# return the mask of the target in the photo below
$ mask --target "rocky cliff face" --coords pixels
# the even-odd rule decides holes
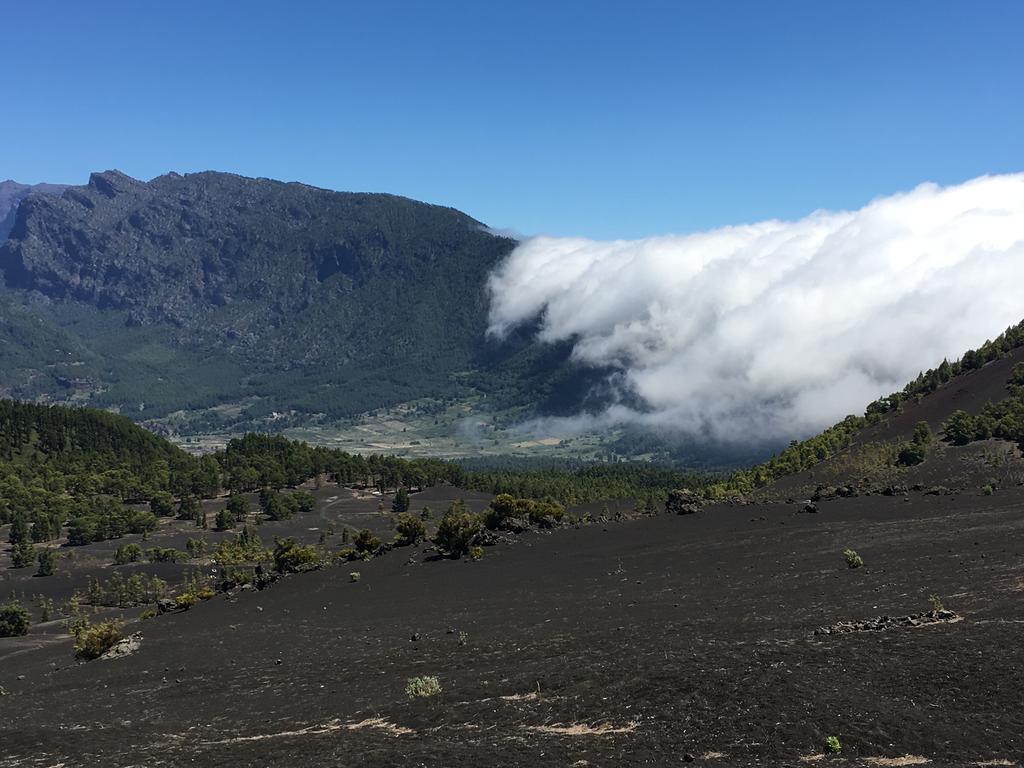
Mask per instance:
[[[0,242],[6,239],[13,227],[16,213],[21,202],[30,194],[34,192],[39,194],[59,196],[66,189],[66,185],[44,184],[29,185],[8,180],[0,182]]]
[[[61,196],[29,194],[22,198],[8,239],[0,245],[0,354],[0,394],[86,403],[123,410],[147,421],[178,413],[191,420],[196,431],[218,428],[221,422],[255,424],[282,411],[297,425],[324,415],[329,419],[421,398],[451,402],[468,396],[520,412],[570,413],[605,376],[601,371],[580,371],[569,361],[570,345],[537,345],[527,329],[500,344],[486,336],[488,308],[487,277],[515,245],[459,211],[385,194],[338,193],[304,185],[218,173],[168,174],[144,183],[116,171],[92,174],[87,185],[67,188]]]
[[[111,170],[92,175],[87,186],[68,189],[62,197],[31,196],[24,200],[7,243],[0,248],[0,267],[10,288],[37,292],[51,299],[77,301],[124,312],[131,324],[170,324],[213,346],[274,355],[299,342],[307,345],[298,358],[373,356],[385,344],[398,353],[436,344],[436,336],[458,346],[476,344],[482,337],[486,313],[485,274],[511,249],[513,242],[489,235],[477,221],[459,212],[390,195],[339,193],[306,186],[218,173],[169,174],[145,183]]]

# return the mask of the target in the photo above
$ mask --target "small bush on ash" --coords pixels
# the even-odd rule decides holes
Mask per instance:
[[[396,543],[403,545],[414,545],[427,538],[427,528],[423,521],[418,517],[408,512],[404,512],[398,516],[395,526],[396,534]]]
[[[439,549],[453,559],[457,559],[469,553],[481,530],[481,520],[460,500],[453,502],[440,521],[434,540]]]
[[[76,636],[74,647],[75,656],[80,659],[91,660],[100,657],[124,637],[121,625],[118,621],[107,621],[80,629]]]
[[[846,560],[847,566],[851,569],[855,569],[863,566],[864,564],[863,560],[859,554],[854,550],[850,549],[846,549],[843,553]]]
[[[321,560],[316,548],[310,545],[301,545],[291,538],[276,538],[273,556],[275,569],[282,573],[296,572],[304,567],[318,564]]]
[[[371,553],[376,551],[381,545],[380,539],[373,534],[370,530],[364,529],[358,532],[352,539],[352,543],[357,551],[361,553]]]
[[[130,563],[140,562],[144,555],[142,547],[138,543],[121,544],[115,552],[114,561],[114,565],[122,565]]]
[[[37,576],[48,576],[53,575],[56,569],[57,561],[57,555],[54,550],[47,548],[43,548],[38,551],[38,565]]]
[[[839,739],[835,735],[826,737],[825,745],[827,753],[835,754],[839,754],[842,749]]]
[[[349,575],[350,582],[355,583],[361,581],[361,573],[357,571],[351,571]]]
[[[8,600],[0,609],[0,637],[13,637],[27,634],[30,626],[30,618],[28,610],[19,602],[15,600]]]
[[[937,612],[941,612],[945,610],[944,605],[940,597],[934,594],[929,596],[929,603],[931,604],[933,611]]]
[[[442,690],[439,680],[436,676],[423,676],[410,678],[407,682],[405,692],[410,699],[421,698],[428,698],[440,694]]]

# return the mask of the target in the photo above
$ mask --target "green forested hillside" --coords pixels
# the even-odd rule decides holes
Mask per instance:
[[[169,174],[144,183],[113,171],[93,174],[86,186],[68,188],[61,197],[30,195],[21,204],[9,239],[0,248],[4,290],[0,300],[0,339],[5,366],[0,366],[0,393],[21,398],[76,399],[145,419],[230,405],[195,416],[197,432],[235,424],[248,426],[277,412],[300,423],[321,414],[330,420],[421,397],[459,398],[473,391],[498,402],[557,409],[586,389],[587,377],[568,364],[568,347],[538,347],[527,334],[501,345],[487,339],[486,277],[514,246],[514,241],[489,233],[479,222],[458,211],[391,195],[345,193],[221,173]]]
[[[945,360],[935,368],[922,373],[898,392],[869,404],[863,416],[851,415],[818,435],[803,441],[797,441],[767,461],[735,473],[727,481],[714,484],[707,489],[707,494],[714,497],[743,493],[767,486],[777,479],[798,473],[830,458],[845,449],[868,428],[878,424],[889,415],[901,412],[906,405],[920,402],[944,385],[963,375],[980,370],[988,364],[1004,358],[1024,346],[1024,320],[975,350],[968,350],[959,360],[952,362]],[[981,413],[973,416],[961,410],[951,411],[943,415],[942,424],[945,437],[955,443],[962,444],[994,436],[1018,442],[1024,441],[1024,366],[1016,365],[1006,382],[1006,394],[984,406]]]
[[[316,476],[326,476],[346,484],[386,489],[462,483],[465,472],[456,465],[432,459],[407,460],[377,455],[365,457],[308,445],[276,436],[250,434],[231,441],[224,451],[200,458],[192,457],[124,417],[95,409],[49,406],[0,399],[0,524],[13,523],[9,541],[17,545],[54,540],[66,534],[69,543],[78,544],[119,537],[128,532],[140,533],[155,527],[157,515],[197,515],[196,498],[212,497],[225,491],[238,492],[297,485]]]

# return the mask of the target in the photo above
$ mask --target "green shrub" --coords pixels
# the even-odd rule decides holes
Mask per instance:
[[[195,592],[193,594],[200,600],[209,600],[215,597],[216,593],[214,589],[208,585],[204,585]]]
[[[190,559],[189,553],[171,548],[166,548],[157,546],[149,549],[145,552],[147,560],[152,563],[160,562],[171,563],[183,562]]]
[[[929,596],[929,601],[934,611],[939,612],[945,610],[944,605],[940,597],[934,594]]]
[[[407,682],[405,690],[406,694],[410,699],[419,698],[428,698],[440,694],[442,690],[439,680],[436,676],[422,676],[410,678]]]
[[[991,484],[987,484],[982,487],[982,491],[983,495],[988,496],[992,496],[995,491],[995,487]]]
[[[36,551],[29,539],[15,544],[12,550],[12,568],[24,568],[33,564],[37,559]]]
[[[96,659],[105,653],[124,637],[121,622],[113,621],[106,621],[98,624],[85,627],[78,632],[74,646],[75,657],[88,660]]]
[[[934,437],[930,427],[927,421],[922,420],[917,423],[913,434],[912,441],[917,444],[927,446],[932,442]]]
[[[850,569],[861,568],[864,564],[863,560],[857,552],[851,549],[846,549],[843,553],[847,564]]]
[[[897,459],[898,466],[913,466],[921,463],[924,461],[926,454],[925,446],[914,442],[909,443],[904,443],[900,445]]]
[[[272,554],[263,545],[259,536],[246,525],[235,539],[231,541],[221,541],[215,554],[215,561],[221,565],[235,565],[243,563],[257,563],[272,560]]]
[[[228,508],[225,507],[218,511],[215,517],[215,530],[220,531],[228,530],[235,527],[237,523],[237,519]]]
[[[501,528],[504,521],[513,518],[527,520],[534,524],[543,524],[551,520],[559,523],[565,515],[564,507],[551,498],[541,501],[525,498],[515,498],[509,494],[499,494],[492,501],[482,517],[482,523],[491,530]]]
[[[206,540],[189,538],[186,543],[186,548],[191,559],[200,559],[204,556],[206,549]]]
[[[247,499],[243,495],[233,493],[228,499],[225,509],[238,521],[243,521],[250,513],[250,505]]]
[[[121,565],[138,562],[142,560],[144,553],[142,547],[136,543],[123,544],[119,546],[115,553],[114,560],[114,565]]]
[[[170,517],[175,513],[174,502],[173,498],[171,494],[163,491],[157,491],[152,496],[150,502],[150,511],[156,516]]]
[[[19,602],[13,599],[0,606],[0,637],[7,637],[22,636],[27,634],[30,626],[30,615],[27,609]]]
[[[351,547],[343,547],[334,555],[333,560],[336,562],[348,562],[357,559],[359,556],[355,549]]]
[[[286,494],[269,489],[264,489],[260,495],[260,505],[263,512],[269,520],[286,520],[291,518],[300,511],[308,511],[312,509],[313,503],[313,498],[311,494],[304,492],[299,492],[291,494]]]
[[[398,516],[395,526],[396,534],[396,542],[402,545],[414,545],[427,538],[427,528],[423,521],[418,517],[408,512],[404,512]]]
[[[177,510],[177,518],[181,520],[196,520],[197,516],[202,511],[200,502],[195,498],[191,496],[183,496],[179,502]]]
[[[975,439],[975,419],[963,410],[956,410],[943,425],[943,431],[947,439],[957,445],[965,445],[971,442]]]
[[[439,549],[453,559],[457,559],[467,554],[474,543],[481,530],[481,522],[479,517],[471,512],[467,506],[461,501],[455,501],[447,510],[440,521],[434,540]]]
[[[352,542],[358,552],[363,553],[371,553],[376,551],[381,545],[380,539],[367,529],[362,529],[353,537]]]
[[[37,575],[43,577],[53,575],[56,569],[57,561],[57,554],[54,550],[47,548],[43,548],[38,551],[38,566]]]
[[[197,595],[191,592],[185,592],[174,597],[174,603],[176,608],[184,610],[188,610],[196,604],[199,599]]]
[[[314,565],[320,563],[320,557],[315,547],[307,545],[300,545],[294,538],[276,538],[273,556],[275,569],[282,573],[296,572],[305,566]]]
[[[825,743],[826,752],[833,754],[839,754],[842,749],[839,739],[835,736],[827,736]]]
[[[361,573],[358,571],[351,571],[349,575],[350,582],[355,583],[361,581]]]
[[[397,491],[393,500],[392,507],[392,512],[396,514],[401,514],[406,513],[409,509],[410,502],[408,490],[404,487],[400,487]]]
[[[483,558],[485,553],[483,547],[478,545],[470,547],[469,552],[470,558],[474,561],[478,561]]]

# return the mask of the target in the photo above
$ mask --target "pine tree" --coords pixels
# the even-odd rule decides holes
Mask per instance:
[[[36,561],[36,556],[35,549],[30,541],[26,539],[14,545],[12,552],[12,568],[21,568],[28,567]]]
[[[29,525],[25,514],[18,514],[13,520],[9,535],[9,542],[13,545],[17,545],[31,540]]]
[[[39,550],[37,557],[38,561],[38,567],[37,576],[50,576],[55,572],[57,559],[56,554],[52,549],[44,548]]]
[[[408,511],[410,503],[407,489],[403,486],[398,489],[393,500],[392,507],[392,512],[395,514],[401,514]]]

